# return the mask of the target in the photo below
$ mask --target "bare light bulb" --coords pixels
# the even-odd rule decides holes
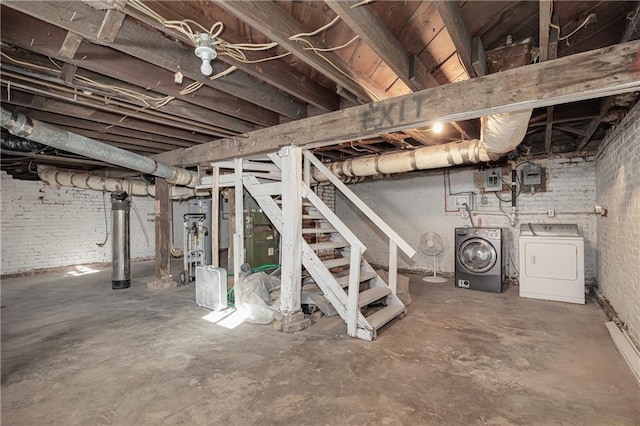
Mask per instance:
[[[200,68],[202,74],[208,76],[212,74],[213,70],[209,59],[205,58],[202,59],[202,64]]]
[[[213,46],[213,42],[210,35],[207,33],[201,33],[203,34],[198,34],[196,40],[197,44],[195,50],[195,55],[202,60],[201,71],[203,75],[208,76],[212,74],[213,70],[210,61],[216,59],[217,53]]]
[[[443,130],[443,124],[439,122],[435,122],[432,128],[433,132],[437,133],[441,133]]]

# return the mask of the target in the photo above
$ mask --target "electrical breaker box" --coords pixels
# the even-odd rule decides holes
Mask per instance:
[[[502,191],[503,187],[502,174],[502,168],[493,168],[492,169],[488,169],[484,171],[484,190],[488,192],[493,191]]]

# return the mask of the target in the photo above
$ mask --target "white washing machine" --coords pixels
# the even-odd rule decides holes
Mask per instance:
[[[579,236],[577,224],[522,224],[520,229],[519,244],[519,292],[521,297],[541,299],[583,304],[585,303],[584,266],[584,243],[583,238]]]

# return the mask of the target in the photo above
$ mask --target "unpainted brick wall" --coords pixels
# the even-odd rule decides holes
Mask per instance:
[[[40,269],[72,265],[111,262],[111,236],[105,247],[99,247],[95,244],[105,242],[105,224],[102,192],[67,187],[53,188],[41,182],[17,180],[1,171],[1,229],[2,275]],[[140,214],[149,239],[148,246],[140,222],[132,208],[130,213],[131,251],[131,258],[153,258],[155,253],[154,224],[155,200],[149,197],[134,197],[133,201]],[[107,218],[110,227],[111,222],[109,193],[106,194]]]
[[[473,216],[475,226],[492,227],[504,227],[508,229],[510,240],[510,276],[516,276],[518,257],[517,242],[521,223],[577,223],[581,234],[585,239],[585,275],[587,282],[596,276],[596,217],[592,214],[595,201],[595,163],[593,159],[581,160],[556,159],[536,162],[546,169],[547,192],[534,194],[523,193],[517,198],[518,208],[517,220],[513,226],[507,217],[501,214],[500,207],[506,212],[510,212],[510,203],[500,203],[493,193],[486,193],[486,204],[481,203],[482,197],[474,186],[474,168],[450,169],[451,193],[475,192],[476,210],[499,214],[482,214]],[[418,249],[421,235],[429,231],[439,233],[444,240],[445,252],[439,258],[438,272],[454,273],[454,228],[472,225],[468,219],[463,218],[454,206],[456,195],[446,195],[447,210],[454,212],[445,212],[445,195],[444,172],[440,170],[400,175],[391,179],[369,180],[349,187],[375,211],[413,247]],[[365,255],[373,264],[388,265],[388,238],[351,206],[339,192],[336,196],[336,212],[364,243],[368,248]],[[400,268],[418,271],[433,271],[433,260],[419,251],[411,260],[400,253],[398,264]],[[501,198],[510,200],[510,193],[501,193]],[[554,209],[555,216],[549,217],[547,212]],[[504,177],[510,182],[510,176]]]
[[[596,191],[598,204],[607,210],[607,216],[598,218],[598,280],[601,289],[628,328],[628,333],[638,346],[640,342],[640,103],[603,139],[596,161],[597,178]]]

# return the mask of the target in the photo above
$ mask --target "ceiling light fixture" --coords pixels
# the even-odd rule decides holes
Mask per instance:
[[[195,51],[196,56],[202,60],[202,64],[200,69],[203,75],[208,76],[212,74],[213,70],[210,61],[217,58],[217,53],[213,47],[212,43],[212,39],[209,33],[201,33],[196,36],[196,41],[197,45]]]
[[[441,133],[443,129],[443,124],[440,122],[435,122],[432,127],[432,131],[436,133]]]

